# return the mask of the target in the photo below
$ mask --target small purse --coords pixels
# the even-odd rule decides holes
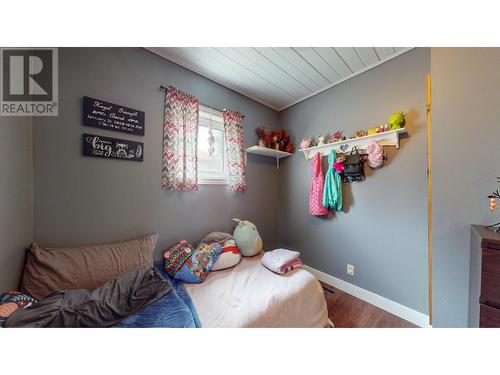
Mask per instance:
[[[357,147],[353,147],[350,154],[346,156],[346,159],[344,163],[344,174],[343,172],[344,182],[362,181],[365,178],[364,169],[364,155],[361,155]]]

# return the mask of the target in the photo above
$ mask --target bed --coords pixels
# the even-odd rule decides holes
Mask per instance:
[[[249,258],[245,256],[236,267],[226,270],[211,272],[202,284],[184,284],[195,307],[203,327],[215,328],[260,327],[326,327],[329,323],[326,303],[321,285],[313,275],[304,269],[296,269],[282,276],[268,270],[260,263],[261,255]]]

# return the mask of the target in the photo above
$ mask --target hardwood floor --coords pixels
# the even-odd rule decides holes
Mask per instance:
[[[329,318],[334,324],[336,328],[412,328],[417,326],[375,306],[337,289],[326,284],[322,283],[325,296],[327,302]]]

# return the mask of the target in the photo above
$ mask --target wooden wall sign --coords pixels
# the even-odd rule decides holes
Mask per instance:
[[[87,126],[110,130],[118,131],[130,134],[144,136],[145,132],[145,112],[114,104],[90,97],[84,96],[83,99],[83,124]]]
[[[143,161],[144,148],[144,144],[141,142],[119,139],[84,133],[82,136],[82,144],[83,146],[82,151],[84,156],[88,156],[112,159],[117,159],[137,161]]]

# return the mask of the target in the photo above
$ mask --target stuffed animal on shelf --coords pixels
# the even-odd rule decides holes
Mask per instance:
[[[258,145],[262,147],[266,147],[270,148],[271,147],[272,135],[272,131],[269,129],[265,127],[260,127],[256,129],[256,132],[259,138],[258,141]]]
[[[405,116],[403,112],[395,112],[394,114],[390,116],[389,120],[390,130],[395,130],[403,128],[405,125],[406,119],[405,121]]]
[[[280,150],[281,147],[281,143],[284,138],[284,130],[276,130],[272,132],[272,148],[276,150]]]
[[[343,131],[341,130],[339,131],[335,131],[332,135],[330,139],[329,143],[332,143],[340,141],[343,139],[342,133]]]
[[[302,149],[309,148],[311,145],[311,138],[304,138],[300,143],[300,148]]]
[[[233,237],[239,250],[242,256],[254,256],[262,252],[263,246],[262,239],[259,234],[256,227],[252,222],[244,220],[236,219],[232,220],[237,223],[237,225],[233,233]]]

